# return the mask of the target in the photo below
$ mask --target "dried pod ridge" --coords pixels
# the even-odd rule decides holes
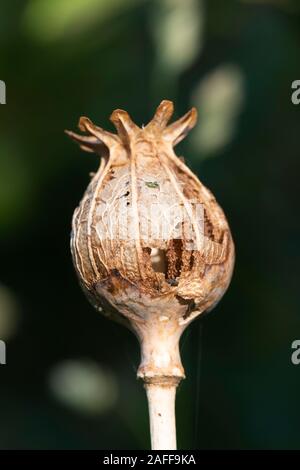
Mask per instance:
[[[80,118],[79,127],[86,135],[80,135],[70,131],[66,131],[71,138],[77,142],[83,150],[96,153],[101,157],[99,169],[93,177],[73,218],[71,244],[73,261],[82,286],[93,305],[107,315],[131,328],[138,336],[142,344],[142,362],[138,374],[147,381],[157,377],[162,381],[162,376],[180,378],[184,375],[178,349],[179,338],[186,325],[199,314],[212,308],[220,299],[229,285],[234,263],[234,247],[230,231],[225,215],[212,194],[174,152],[174,146],[181,141],[194,126],[197,119],[196,108],[192,109],[181,118],[169,125],[169,121],[173,113],[173,103],[165,100],[158,107],[152,120],[146,126],[138,127],[131,119],[127,112],[117,108],[110,117],[118,134],[108,132],[95,125],[86,117]],[[158,332],[160,336],[162,347],[153,346],[151,338]],[[174,357],[169,357],[172,346]]]

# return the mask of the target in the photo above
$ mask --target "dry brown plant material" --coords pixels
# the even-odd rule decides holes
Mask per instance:
[[[82,287],[94,307],[110,318],[122,323],[133,331],[139,340],[141,348],[141,362],[137,375],[144,381],[149,404],[152,449],[176,449],[175,412],[175,394],[177,385],[184,376],[184,370],[180,358],[179,341],[183,331],[191,321],[204,312],[212,309],[224,294],[230,282],[234,263],[234,245],[226,217],[212,194],[174,152],[174,146],[181,141],[194,126],[197,118],[196,108],[192,109],[180,119],[168,125],[173,112],[173,102],[163,100],[150,123],[144,127],[138,127],[124,110],[115,110],[110,118],[117,130],[117,134],[108,132],[95,125],[86,117],[80,118],[79,127],[86,135],[79,135],[67,130],[68,135],[79,144],[84,151],[97,153],[101,158],[99,169],[92,179],[79,206],[74,212],[71,246],[74,265]]]

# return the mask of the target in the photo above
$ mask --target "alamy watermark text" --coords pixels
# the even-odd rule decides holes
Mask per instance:
[[[294,80],[292,83],[291,87],[293,91],[291,96],[291,100],[294,105],[299,105],[300,103],[300,80]]]
[[[0,104],[6,104],[6,85],[4,81],[0,80]]]
[[[6,345],[4,341],[0,340],[0,365],[5,365],[6,363]]]

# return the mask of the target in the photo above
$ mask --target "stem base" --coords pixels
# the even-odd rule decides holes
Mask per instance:
[[[149,383],[145,383],[145,387],[147,395],[149,411],[151,438],[151,446],[152,450],[176,450],[177,446],[176,441],[175,404],[176,390],[177,384],[165,384],[167,385]]]

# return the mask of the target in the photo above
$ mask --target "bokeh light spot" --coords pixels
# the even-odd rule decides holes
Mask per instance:
[[[190,142],[194,149],[200,152],[203,157],[213,155],[231,141],[235,133],[238,117],[241,111],[245,97],[245,87],[243,74],[239,67],[235,65],[223,65],[216,69],[201,80],[194,92],[192,99],[192,103],[198,108],[199,114],[199,124],[191,135]]]
[[[50,373],[49,382],[50,388],[54,396],[62,403],[79,412],[86,414],[99,415],[111,409],[116,403],[118,395],[118,389],[116,380],[113,374],[103,369],[97,364],[91,361],[85,360],[67,360],[57,365]]]

